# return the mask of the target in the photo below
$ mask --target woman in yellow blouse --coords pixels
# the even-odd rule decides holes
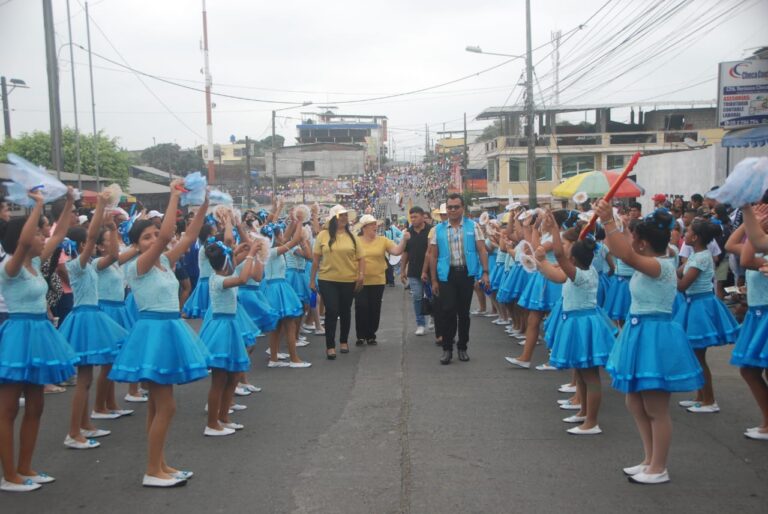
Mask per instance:
[[[351,323],[351,308],[355,292],[362,288],[365,271],[365,262],[361,245],[357,237],[353,235],[349,227],[348,212],[342,205],[335,205],[331,210],[327,229],[320,231],[316,239],[313,254],[313,262],[311,272],[310,286],[315,292],[317,287],[323,299],[326,311],[325,325],[326,353],[328,360],[336,359],[335,342],[337,317],[340,321],[339,337],[341,353],[349,353],[348,337]]]
[[[360,220],[359,224],[361,237],[358,241],[363,250],[365,262],[365,272],[363,286],[356,294],[355,299],[356,345],[360,346],[366,343],[370,345],[377,345],[376,334],[379,325],[383,292],[386,284],[385,274],[387,267],[386,254],[401,255],[410,236],[409,232],[405,231],[399,244],[395,244],[392,240],[377,234],[377,221],[373,216],[366,214]]]

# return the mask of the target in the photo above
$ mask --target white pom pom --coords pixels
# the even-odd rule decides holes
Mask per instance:
[[[589,198],[586,192],[580,191],[573,195],[572,200],[578,205],[582,204],[587,202]]]
[[[301,223],[303,223],[309,220],[311,214],[310,209],[307,205],[301,204],[294,208],[294,214],[297,220]]]

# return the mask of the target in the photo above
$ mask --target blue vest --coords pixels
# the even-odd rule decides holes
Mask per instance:
[[[482,272],[479,257],[477,251],[475,235],[475,223],[468,218],[464,218],[462,226],[463,232],[463,245],[464,255],[469,277],[480,277]],[[450,265],[451,250],[448,238],[448,222],[446,221],[437,225],[435,234],[438,249],[437,270],[438,280],[444,282],[448,280]]]

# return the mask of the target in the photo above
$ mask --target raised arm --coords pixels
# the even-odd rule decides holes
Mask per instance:
[[[175,246],[165,254],[172,266],[175,265],[176,261],[181,258],[194,243],[196,240],[204,223],[209,203],[207,193],[204,203],[198,208],[192,221],[188,226],[184,234]],[[176,213],[175,208],[168,212]],[[175,226],[173,219],[171,225]],[[230,226],[230,236],[231,234],[231,224]],[[163,224],[165,225],[165,218]]]
[[[750,205],[746,205],[742,207],[743,219],[743,225],[745,226],[746,234],[756,251],[761,252],[768,252],[768,235],[761,225],[761,220],[758,216],[758,212],[754,212],[759,209],[759,213],[764,215],[766,207],[760,206],[754,210]]]
[[[562,273],[570,280],[575,280],[576,276],[576,268],[566,254],[560,236],[559,230],[557,229],[556,222],[551,212],[548,212],[545,221],[545,229],[549,230],[552,235],[552,249]]]
[[[34,192],[29,192],[28,195],[35,203],[29,215],[22,228],[16,248],[14,252],[10,257],[5,265],[5,271],[9,277],[16,277],[20,271],[33,244],[38,232],[38,226],[43,207],[43,195],[38,191]]]
[[[86,241],[82,251],[78,258],[81,269],[86,267],[93,254],[104,217],[104,210],[110,193],[107,191],[102,191],[97,197],[97,202],[94,214],[91,220],[87,233]]]
[[[56,223],[56,227],[50,238],[46,242],[40,257],[42,262],[48,260],[56,249],[66,236],[69,228],[72,216],[72,211],[74,203],[74,196],[73,189],[69,186],[64,207]]]
[[[223,288],[231,288],[246,284],[251,276],[253,263],[255,254],[257,253],[258,245],[254,244],[250,248],[248,255],[244,258],[244,263],[238,276],[231,276],[223,281]]]
[[[655,258],[645,256],[635,253],[626,237],[617,229],[613,216],[613,211],[611,205],[601,199],[596,206],[596,210],[606,231],[606,241],[613,254],[624,262],[642,273],[655,278],[661,276],[661,266]]]
[[[391,255],[397,256],[403,254],[408,241],[411,237],[410,232],[406,231],[402,233],[401,241],[395,246],[388,250]],[[401,260],[401,268],[402,266],[402,258]]]
[[[175,218],[171,213],[175,214],[177,210],[181,191],[179,187],[182,182],[181,178],[170,183],[170,193],[169,202],[157,238],[146,252],[140,254],[137,260],[137,274],[140,276],[150,271],[163,253],[175,234]],[[175,259],[171,264],[175,264]]]
[[[109,231],[109,236],[108,240],[104,242],[106,247],[106,253],[99,259],[97,267],[101,271],[119,260],[120,253],[119,252],[119,240],[116,225],[111,221],[103,226]]]

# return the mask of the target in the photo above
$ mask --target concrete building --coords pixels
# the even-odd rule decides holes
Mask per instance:
[[[277,149],[276,155],[278,180],[298,178],[320,178],[333,179],[364,174],[366,167],[367,153],[365,147],[360,144],[338,143],[311,143]],[[265,161],[267,178],[272,177],[272,165],[271,152],[269,152]]]
[[[321,113],[302,113],[303,122],[297,125],[297,135],[296,140],[299,145],[326,143],[360,145],[365,151],[366,169],[378,169],[381,160],[387,155],[387,117],[383,115],[336,114],[330,110]]]
[[[719,142],[724,132],[717,127],[716,109],[711,102],[690,102],[678,108],[673,104],[626,104],[559,106],[537,106],[536,135],[536,155],[537,193],[542,200],[548,200],[552,189],[564,179],[586,171],[623,168],[630,156],[637,151],[648,153],[688,150],[693,146]],[[525,106],[488,107],[476,119],[501,120],[502,135],[485,144],[487,163],[489,196],[527,198],[528,192],[526,164],[527,160],[527,139],[525,135]],[[569,123],[559,122],[554,125],[556,115],[572,115],[574,112],[593,116],[594,122]],[[611,120],[611,109],[632,108],[629,123],[621,123]],[[634,108],[639,108],[636,118]]]

